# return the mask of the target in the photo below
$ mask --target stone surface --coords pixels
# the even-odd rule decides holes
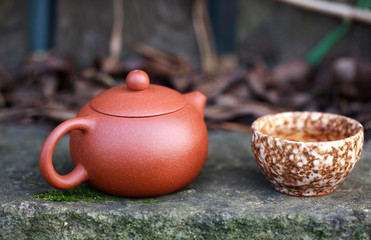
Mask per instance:
[[[187,187],[175,193],[156,198],[146,203],[140,199],[123,198],[118,201],[108,201],[100,203],[71,202],[65,203],[45,201],[31,198],[32,195],[52,189],[42,180],[38,167],[38,154],[43,142],[52,128],[42,126],[21,126],[0,124],[0,239],[120,239],[124,238],[137,239],[337,239],[370,239],[371,229],[371,141],[366,143],[362,157],[355,169],[341,185],[337,191],[327,196],[310,198],[299,198],[284,195],[274,191],[257,166],[250,151],[250,138],[248,134],[239,132],[209,132],[210,146],[209,157],[203,170],[197,179]],[[68,151],[68,137],[63,137],[57,146],[54,156],[54,163],[59,173],[67,173],[72,167]]]

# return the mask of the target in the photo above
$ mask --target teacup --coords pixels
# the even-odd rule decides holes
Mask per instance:
[[[351,172],[359,160],[362,150],[364,138],[364,133],[363,126],[357,121],[347,117],[335,114],[315,112],[286,112],[282,113],[267,115],[257,119],[252,125],[251,143],[252,149],[255,159],[263,173],[271,182],[276,190],[282,193],[295,196],[320,196],[329,194],[336,190],[339,185]]]

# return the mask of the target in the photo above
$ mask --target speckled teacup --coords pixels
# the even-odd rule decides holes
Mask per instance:
[[[362,125],[358,122],[345,116],[327,113],[313,112],[285,112],[264,116],[258,119],[252,124],[252,131],[251,140],[252,150],[256,161],[266,177],[270,180],[277,191],[290,195],[299,196],[319,196],[328,194],[336,190],[339,185],[349,174],[355,166],[359,159],[361,154],[363,145],[364,133]]]

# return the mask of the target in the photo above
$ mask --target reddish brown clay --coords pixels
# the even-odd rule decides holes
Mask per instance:
[[[207,131],[203,118],[206,97],[199,92],[194,92],[183,95],[171,89],[160,86],[150,84],[147,74],[136,69],[128,75],[126,85],[113,88],[101,93],[83,107],[75,118],[61,124],[53,130],[46,140],[42,148],[39,161],[41,173],[45,180],[52,186],[59,189],[67,189],[75,187],[86,181],[94,187],[104,192],[116,195],[130,197],[146,197],[160,195],[172,192],[182,188],[188,184],[199,174],[207,157],[208,145]],[[63,135],[71,130],[70,143],[70,150],[75,169],[69,174],[62,176],[55,172],[52,163],[52,155],[56,144]]]

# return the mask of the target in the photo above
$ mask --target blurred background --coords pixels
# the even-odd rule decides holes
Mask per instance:
[[[125,77],[130,70],[141,69],[148,73],[152,83],[164,85],[183,93],[195,90],[203,92],[208,98],[205,116],[209,128],[248,131],[253,120],[263,115],[282,111],[303,110],[332,112],[350,116],[362,122],[367,130],[371,125],[371,0],[191,0],[135,0],[89,0],[0,0],[0,121],[22,124],[57,124],[76,115],[79,109],[94,96],[105,89],[125,83]]]

